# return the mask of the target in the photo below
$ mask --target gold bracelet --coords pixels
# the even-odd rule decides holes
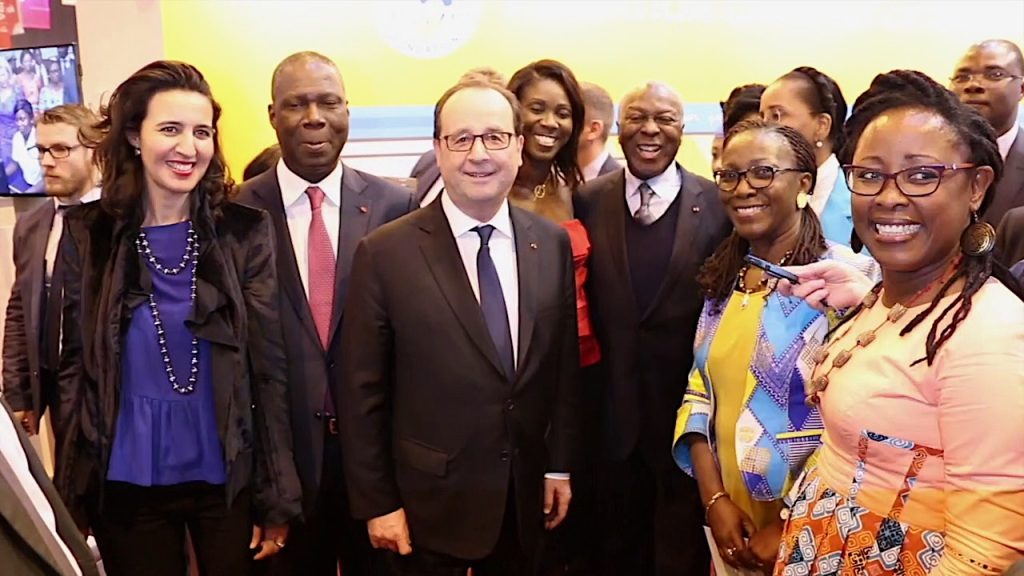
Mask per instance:
[[[730,496],[724,491],[719,491],[712,496],[708,501],[705,506],[705,519],[707,519],[708,514],[712,506],[720,499],[724,497],[727,498]]]

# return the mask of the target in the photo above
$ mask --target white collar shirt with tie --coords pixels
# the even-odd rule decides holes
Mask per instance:
[[[335,169],[317,184],[308,182],[293,172],[280,160],[277,165],[276,170],[291,241],[299,274],[305,293],[309,298],[309,289],[308,270],[309,266],[308,247],[309,228],[312,218],[312,210],[309,197],[306,193],[307,188],[314,186],[321,188],[325,195],[321,208],[321,212],[334,253],[337,259],[340,224],[341,187],[344,167],[340,161]]]
[[[516,364],[519,345],[519,294],[517,260],[513,230],[507,199],[496,214],[486,222],[480,222],[462,212],[445,192],[440,195],[442,208],[459,250],[464,269],[478,304],[480,299],[479,279],[476,260],[481,244],[480,235],[473,229],[479,226],[489,224],[495,228],[488,244],[491,257],[494,263],[500,282],[508,318],[513,351],[513,360]]]
[[[68,204],[63,202],[58,197],[54,197],[55,212],[47,242],[45,253],[45,280],[48,286],[52,276],[60,241],[63,231],[63,211],[59,208],[80,203],[84,204],[94,201],[99,200],[101,194],[99,187],[94,187],[82,196],[77,203]]]
[[[667,211],[679,193],[682,183],[682,174],[678,164],[673,162],[663,173],[645,181],[638,178],[632,174],[628,168],[625,171],[625,199],[631,216],[635,214],[641,205],[640,185],[645,182],[652,188],[653,193],[650,200],[649,207],[653,220],[660,219]]]

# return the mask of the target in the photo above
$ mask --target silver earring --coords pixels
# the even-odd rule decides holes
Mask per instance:
[[[140,148],[136,147],[134,149],[134,155],[138,157],[139,156],[141,155],[141,151]]]

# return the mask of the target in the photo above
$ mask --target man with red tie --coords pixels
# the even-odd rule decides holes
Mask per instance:
[[[337,362],[342,316],[353,255],[360,239],[371,230],[412,210],[411,193],[382,179],[346,166],[338,160],[349,135],[349,112],[344,84],[336,63],[316,52],[299,52],[284,59],[273,72],[268,114],[283,155],[276,167],[242,184],[239,201],[268,211],[274,219],[277,247],[278,276],[282,290],[281,323],[285,335],[295,459],[302,484],[304,521],[292,529],[287,548],[274,557],[271,573],[336,576],[339,561],[346,576],[370,575],[372,554],[364,524],[352,521],[345,493],[337,419],[330,394],[330,382],[341,373]]]

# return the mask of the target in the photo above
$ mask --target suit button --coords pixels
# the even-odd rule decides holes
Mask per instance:
[[[330,369],[334,369],[336,365],[335,362],[331,361],[333,362],[329,362],[328,366]]]
[[[511,411],[515,408],[515,404],[513,400],[510,399],[506,401],[505,405],[507,410]]]
[[[510,457],[510,453],[506,450],[502,450],[500,454],[500,458],[502,462],[508,461]]]
[[[318,411],[317,410],[314,414],[315,418],[319,419],[322,418],[322,412]]]

